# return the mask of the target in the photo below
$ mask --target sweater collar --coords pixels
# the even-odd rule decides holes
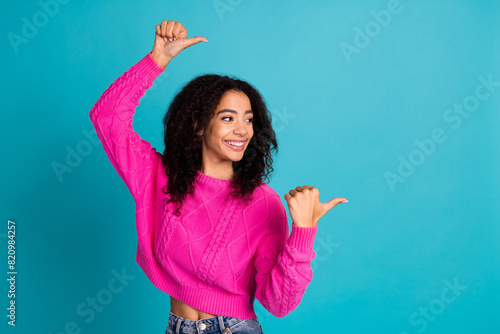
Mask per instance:
[[[204,174],[199,171],[197,171],[197,173],[196,180],[207,183],[223,185],[230,185],[232,181],[233,180],[225,180],[212,177],[208,175]]]

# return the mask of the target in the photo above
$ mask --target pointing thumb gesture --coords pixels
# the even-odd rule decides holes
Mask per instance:
[[[326,211],[324,213],[328,212],[331,209],[338,204],[348,202],[347,199],[346,199],[342,197],[336,197],[327,202],[323,203],[321,203],[323,207],[324,207]]]
[[[162,20],[161,25],[156,25],[155,40],[151,55],[160,67],[166,67],[170,60],[173,58],[183,50],[191,46],[200,42],[207,42],[207,38],[200,36],[190,38],[187,38],[188,33],[186,28],[179,22]]]
[[[319,192],[317,188],[305,185],[302,187],[296,187],[295,190],[292,190],[284,196],[289,208],[290,215],[292,220],[292,223],[300,227],[315,227],[321,217],[338,204],[348,202],[346,198],[342,197],[337,197],[332,199],[327,202],[323,203],[319,201]]]

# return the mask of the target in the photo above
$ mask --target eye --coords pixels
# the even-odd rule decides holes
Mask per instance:
[[[229,116],[227,116],[225,117],[220,118],[223,120],[227,119],[231,120],[233,118]],[[253,118],[250,118],[246,120],[247,122],[252,123],[253,123]]]

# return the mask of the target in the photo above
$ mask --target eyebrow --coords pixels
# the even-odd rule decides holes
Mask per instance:
[[[238,114],[237,113],[235,110],[231,109],[222,109],[224,110],[220,110],[217,114],[217,115],[224,112],[229,112],[234,114]],[[251,110],[247,110],[243,113],[246,114],[253,113],[253,111]]]

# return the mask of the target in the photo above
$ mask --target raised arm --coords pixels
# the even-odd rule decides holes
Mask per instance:
[[[101,96],[89,112],[89,116],[106,153],[112,164],[127,186],[136,201],[143,195],[145,188],[153,176],[157,164],[160,160],[161,154],[146,141],[141,138],[133,129],[132,125],[134,113],[140,99],[152,85],[154,80],[164,71],[167,64],[182,50],[206,39],[202,37],[187,38],[187,31],[179,22],[169,21],[162,21],[161,25],[156,26],[154,47],[152,51],[112,83]]]
[[[149,52],[145,57],[127,71],[107,88],[90,111],[89,116],[106,153],[113,166],[126,184],[131,193],[136,200],[142,195],[145,185],[151,178],[157,160],[155,156],[156,150],[146,141],[142,139],[134,130],[132,125],[135,109],[147,89],[151,87],[153,80],[163,72],[165,68],[159,68]]]

